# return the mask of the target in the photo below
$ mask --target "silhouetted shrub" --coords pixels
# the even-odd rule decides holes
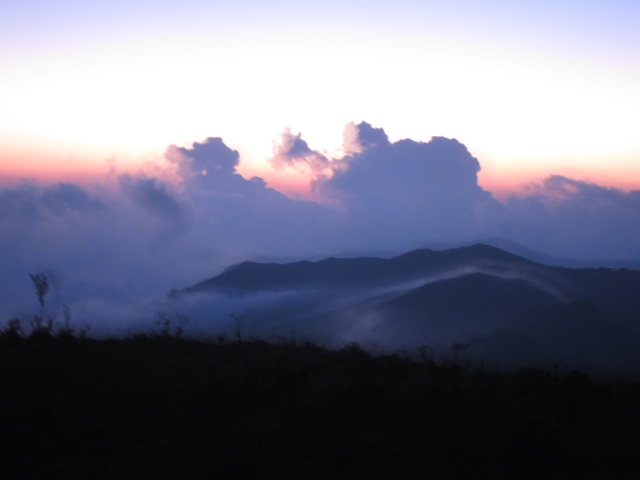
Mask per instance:
[[[17,318],[15,318],[9,321],[8,320],[6,327],[0,331],[0,338],[9,340],[13,340],[21,338],[24,333],[21,324],[20,320]]]

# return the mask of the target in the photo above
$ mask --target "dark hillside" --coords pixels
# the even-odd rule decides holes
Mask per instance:
[[[560,299],[547,292],[541,290],[529,281],[517,279],[507,279],[480,273],[476,273],[430,283],[409,291],[394,299],[379,305],[382,311],[393,312],[394,317],[422,320],[432,325],[443,326],[453,326],[457,323],[462,322],[480,326],[487,318],[492,323],[501,320],[517,319],[532,310],[543,311],[549,308],[563,303]]]
[[[640,329],[640,270],[593,268],[578,269],[556,268],[560,275],[576,288],[575,293],[576,298],[587,298],[604,312],[608,312],[611,316]]]
[[[0,479],[119,479],[123,478],[184,479],[240,478],[317,479],[422,479],[426,478],[559,479],[637,478],[640,473],[640,384],[630,382],[596,383],[584,373],[527,369],[504,373],[476,370],[451,363],[434,363],[424,349],[418,362],[399,355],[374,357],[354,345],[331,351],[309,344],[269,344],[261,341],[212,343],[161,336],[141,337],[122,340],[82,340],[75,338],[0,338]]]

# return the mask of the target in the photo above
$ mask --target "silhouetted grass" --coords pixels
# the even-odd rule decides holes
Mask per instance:
[[[578,371],[559,374],[536,369],[495,372],[436,362],[424,354],[419,362],[398,354],[374,356],[355,345],[332,350],[309,343],[250,341],[209,341],[163,335],[139,335],[123,339],[97,340],[70,334],[30,337],[4,333],[0,339],[0,479],[58,478],[75,479],[137,478],[165,479],[252,478],[296,479],[345,478],[353,479],[558,478],[637,478],[640,471],[640,384],[627,381],[601,383]]]

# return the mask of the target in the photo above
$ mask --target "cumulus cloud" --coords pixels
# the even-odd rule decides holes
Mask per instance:
[[[179,148],[176,150],[189,160],[183,164],[194,174],[199,174],[205,177],[210,174],[210,178],[222,178],[234,174],[239,161],[239,156],[238,152],[227,147],[219,137],[210,137],[201,143],[195,142],[191,148]]]
[[[192,206],[194,213],[194,241],[220,247],[264,254],[270,253],[279,255],[309,253],[327,241],[331,222],[331,212],[322,206],[311,202],[296,201],[267,186],[263,179],[256,177],[247,180],[235,171],[239,161],[239,152],[230,149],[219,139],[208,138],[203,144],[194,144],[192,148],[182,148],[177,151],[182,157],[175,160],[175,149],[172,154],[184,179],[184,194]],[[224,164],[224,169],[215,167]]]
[[[388,137],[382,128],[375,128],[366,122],[362,122],[356,125],[353,121],[346,125],[343,134],[343,149],[346,154],[350,155],[361,152],[362,150],[380,145],[389,145]]]
[[[362,243],[378,247],[396,243],[402,238],[407,246],[436,241],[460,241],[486,233],[486,225],[479,223],[482,218],[487,219],[501,208],[488,191],[483,190],[477,183],[477,174],[480,168],[478,160],[471,155],[463,144],[453,139],[435,137],[426,143],[406,139],[390,143],[384,131],[364,123],[348,127],[345,132],[345,150],[353,152],[342,159],[341,166],[320,188],[327,195],[338,196],[349,213],[349,227]]]
[[[301,134],[294,135],[290,129],[286,129],[281,135],[281,139],[280,143],[274,145],[274,155],[270,160],[270,164],[277,170],[282,170],[286,168],[292,168],[301,173],[310,174],[314,179],[326,175],[330,167],[330,162],[324,155],[317,151],[311,149],[306,142],[301,138]]]

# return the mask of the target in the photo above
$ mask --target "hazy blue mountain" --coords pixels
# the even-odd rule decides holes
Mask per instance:
[[[640,269],[640,259],[636,258],[606,258],[587,260],[568,257],[563,257],[547,254],[508,239],[501,237],[488,237],[479,241],[467,242],[460,244],[445,244],[447,243],[425,245],[425,248],[430,248],[436,250],[445,250],[473,245],[478,243],[495,247],[507,252],[517,255],[547,266],[556,266],[572,268],[602,268],[631,269],[636,270]]]

